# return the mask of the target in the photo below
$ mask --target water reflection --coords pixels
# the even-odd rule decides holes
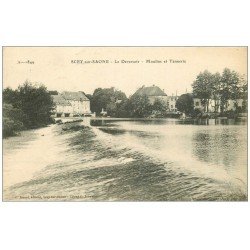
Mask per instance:
[[[125,121],[103,120],[99,124],[101,130],[114,135],[119,134],[123,135],[122,140],[124,144],[128,143],[129,147],[133,147],[141,150],[147,154],[163,162],[174,162],[177,167],[183,167],[189,170],[195,170],[199,169],[205,173],[212,172],[212,176],[227,174],[236,176],[246,183],[247,157],[247,131],[246,120],[222,119],[185,120],[169,119],[156,119],[154,120],[144,119],[138,120],[129,120]]]
[[[55,125],[44,132],[42,139],[49,138],[53,143],[46,147],[53,157],[47,159],[46,165],[33,175],[31,179],[16,183],[4,191],[5,198],[13,199],[18,195],[66,195],[65,200],[72,200],[71,196],[81,195],[82,200],[108,200],[153,201],[218,200],[247,200],[247,128],[242,121],[222,120],[206,120],[148,119],[87,119],[82,122],[71,124]],[[31,162],[27,161],[25,168],[33,169],[34,158]],[[30,152],[23,151],[22,157]],[[56,154],[54,148],[61,148]]]
[[[246,183],[247,181],[247,177],[246,173],[247,167],[247,131],[246,127],[231,126],[229,127],[226,126],[219,129],[210,129],[198,131],[192,135],[192,140],[193,144],[192,147],[193,151],[193,155],[201,162],[207,162],[207,167],[212,166],[219,168],[223,167],[226,171],[240,179]]]
[[[129,118],[125,119],[119,118],[121,119],[109,118],[90,118],[90,125],[93,126],[117,126],[117,123],[126,121],[132,124],[135,123],[139,124],[137,123],[148,125],[167,125],[165,124],[172,125],[176,124],[191,125],[189,124],[198,125],[247,125],[247,119],[243,118],[231,119],[222,118],[212,119],[170,119],[172,118],[164,119],[151,119],[143,118],[139,119]]]

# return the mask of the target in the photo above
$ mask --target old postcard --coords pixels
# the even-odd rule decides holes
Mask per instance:
[[[248,95],[247,72],[247,47],[3,47],[3,201],[247,201],[247,129]]]

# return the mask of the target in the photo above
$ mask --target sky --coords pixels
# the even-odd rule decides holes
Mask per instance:
[[[87,94],[92,94],[96,88],[101,88],[114,87],[126,93],[127,97],[132,94],[143,85],[148,86],[156,85],[163,89],[167,95],[178,94],[178,95],[193,91],[191,85],[201,71],[207,70],[212,73],[221,72],[227,67],[243,75],[247,75],[247,47],[3,47],[3,88],[10,87],[14,89],[27,80],[34,83],[43,84],[50,90],[65,91],[83,91]],[[97,63],[92,60],[104,60],[109,62],[103,63]],[[129,63],[126,61],[133,61]]]

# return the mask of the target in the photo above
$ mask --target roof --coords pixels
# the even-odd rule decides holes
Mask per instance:
[[[85,95],[84,93],[79,91],[80,92],[75,92],[65,91],[61,93],[62,97],[66,99],[66,100],[79,101],[89,101],[89,100]]]
[[[154,85],[150,87],[145,87],[143,86],[136,91],[135,94],[139,95],[154,96],[167,96],[167,94],[157,86]]]
[[[56,105],[67,106],[71,106],[70,102],[63,98],[64,97],[60,94],[58,95],[52,95],[53,100]]]

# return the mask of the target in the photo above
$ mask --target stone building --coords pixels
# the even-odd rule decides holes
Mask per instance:
[[[145,95],[148,97],[151,104],[155,104],[154,103],[157,99],[162,101],[162,102],[166,104],[167,110],[167,111],[171,112],[175,112],[177,111],[176,104],[178,97],[177,95],[168,96],[164,91],[165,90],[161,90],[158,86],[153,85],[149,87],[147,87],[143,86],[136,91],[135,94],[136,95]]]
[[[54,116],[57,117],[64,117],[83,116],[87,116],[91,115],[90,105],[90,101],[83,92],[73,92],[65,91],[56,95],[52,95],[55,105]]]

